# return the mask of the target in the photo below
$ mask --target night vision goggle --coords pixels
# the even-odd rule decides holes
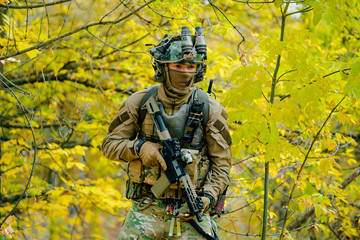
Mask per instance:
[[[195,35],[191,35],[189,27],[182,27],[181,34],[179,35],[166,34],[160,43],[156,46],[150,49],[150,53],[153,57],[153,65],[155,72],[155,80],[161,82],[163,76],[164,64],[168,63],[191,64],[197,64],[198,68],[197,73],[195,77],[195,82],[202,81],[206,71],[206,66],[205,61],[207,58],[207,49],[204,32],[202,27],[195,27]]]
[[[202,27],[195,27],[195,35],[191,35],[189,27],[182,27],[181,35],[176,35],[166,34],[160,43],[155,47],[149,50],[152,56],[153,56],[155,61],[159,61],[161,63],[174,63],[195,64],[204,62],[207,58],[207,49],[206,45],[204,32]]]

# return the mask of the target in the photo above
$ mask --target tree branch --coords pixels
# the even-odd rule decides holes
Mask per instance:
[[[0,60],[6,59],[10,57],[16,56],[30,51],[39,49],[45,47],[46,47],[61,39],[66,38],[74,34],[95,26],[102,25],[116,24],[125,20],[149,4],[155,1],[156,0],[152,0],[136,9],[132,12],[121,18],[117,20],[111,21],[102,21],[90,24],[83,25],[83,26],[71,31],[59,36],[44,42],[37,44],[36,45],[26,49],[13,53],[0,57]]]
[[[91,82],[90,80],[86,79],[77,78],[74,76],[75,72],[68,72],[61,74],[55,75],[55,73],[46,73],[42,75],[33,75],[28,78],[18,79],[14,81],[12,81],[12,83],[18,86],[19,85],[29,84],[48,81],[48,82],[53,81],[60,81],[58,82],[68,81],[84,85],[84,86],[98,89],[109,90],[113,88],[111,88],[102,86]],[[117,92],[126,94],[130,95],[135,92],[134,91],[123,89],[117,88],[113,89]]]
[[[343,181],[343,183],[341,185],[341,189],[344,189],[352,182],[360,175],[360,168],[358,168],[358,169],[351,173],[349,177]]]
[[[291,231],[292,230],[299,227],[307,221],[315,212],[315,208],[313,205],[308,211],[303,214],[299,216],[292,222],[287,226],[287,230]],[[351,173],[349,177],[343,181],[341,185],[341,189],[344,189],[360,175],[360,168],[359,168],[352,173]],[[331,196],[331,200],[333,197],[334,196]],[[354,207],[357,207],[355,204]]]
[[[281,232],[280,236],[280,240],[282,239],[284,234],[287,218],[288,213],[289,209],[290,202],[293,196],[293,194],[297,185],[298,185],[301,174],[307,160],[311,151],[321,132],[332,115],[333,113],[336,109],[342,102],[346,97],[348,95],[345,95],[334,108],[333,108],[328,116],[317,133],[312,142],[302,164],[300,168],[293,186],[289,197],[288,202],[286,207],[285,218]]]
[[[268,204],[269,178],[269,173],[270,165],[268,160],[265,164],[264,186],[264,203],[263,218],[262,235],[261,239],[264,240],[266,239],[267,228]],[[274,73],[272,76],[271,94],[270,99],[270,104],[273,105],[275,96],[276,85],[278,80],[277,76],[280,66],[281,55],[279,53],[277,57],[277,62],[275,68]],[[280,42],[283,42],[286,20],[286,15],[285,15],[288,9],[289,4],[286,4],[284,12],[282,12],[281,32],[280,33]],[[285,218],[286,220],[286,215]],[[280,238],[281,240],[281,235]]]
[[[28,5],[27,1],[26,4],[26,6],[21,6],[9,5],[3,6],[5,5],[0,5],[0,8],[13,9],[26,9],[41,8],[49,6],[57,5],[60,4],[72,1],[73,0],[61,0],[53,2],[41,4]]]
[[[4,123],[6,124],[2,124],[1,127],[2,127],[10,129],[29,129],[31,128],[27,125],[22,125],[18,124],[12,125],[14,124]],[[51,128],[56,127],[60,127],[63,125],[57,124],[44,124],[37,127],[33,127],[34,129]]]
[[[7,172],[20,167],[24,165],[22,164],[20,165],[14,166],[5,170],[1,170],[0,168],[0,175]],[[1,199],[0,201],[1,203]]]
[[[308,211],[303,214],[299,216],[286,227],[288,231],[289,230],[290,231],[299,227],[307,221],[315,212],[315,208],[313,205]]]
[[[16,203],[19,199],[26,198],[33,198],[42,197],[46,195],[46,193],[53,189],[48,189],[41,191],[42,192],[38,195],[32,195],[28,193],[25,193],[25,194],[22,198],[22,194],[13,195],[8,197],[4,196],[5,195],[0,195],[0,202],[3,203],[7,203],[11,204]]]

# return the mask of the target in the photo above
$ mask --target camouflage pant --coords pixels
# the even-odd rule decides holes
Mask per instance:
[[[172,237],[169,236],[171,217],[166,211],[166,205],[160,200],[156,200],[143,210],[141,205],[151,202],[150,200],[146,200],[141,204],[138,202],[134,201],[129,211],[123,224],[123,229],[120,235],[120,239],[128,240],[129,239],[135,240],[136,239],[185,239],[205,239],[202,235],[195,230],[188,222],[180,222],[181,230],[181,236],[177,236],[177,224],[175,220],[174,232]],[[199,223],[196,219],[195,221],[199,224],[202,229],[210,235],[214,236],[212,233],[212,228],[216,231],[216,224],[207,212],[202,217],[203,221]]]

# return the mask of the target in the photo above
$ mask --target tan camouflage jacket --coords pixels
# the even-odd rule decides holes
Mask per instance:
[[[212,196],[215,201],[220,194],[224,191],[230,180],[231,158],[231,140],[227,123],[227,113],[220,103],[213,98],[209,96],[209,119],[206,126],[204,137],[207,144],[207,157],[211,160],[210,168],[203,184],[204,192]],[[138,139],[140,128],[138,124],[138,109],[141,101],[146,93],[146,89],[131,95],[121,106],[116,116],[110,125],[108,134],[103,141],[102,148],[103,154],[109,159],[117,161],[124,161],[128,162],[140,159],[135,150]],[[166,96],[163,85],[161,83],[157,96],[159,100],[163,102],[166,111],[175,107],[175,111],[179,109],[181,105],[188,102],[191,92],[185,96],[179,99],[170,99]],[[145,131],[153,128],[153,123],[148,113],[142,124],[141,130]],[[153,182],[146,182],[152,185]]]

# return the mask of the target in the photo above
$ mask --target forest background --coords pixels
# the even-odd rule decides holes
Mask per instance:
[[[197,85],[206,90],[211,78],[215,80],[214,91],[217,98],[227,109],[232,138],[233,165],[225,212],[218,221],[219,235],[224,239],[359,239],[360,212],[359,194],[360,156],[359,100],[360,96],[359,13],[360,2],[355,0],[253,0],[143,1],[47,0],[40,1],[0,0],[1,19],[0,52],[0,207],[1,239],[116,239],[131,203],[124,196],[126,175],[123,163],[113,162],[102,156],[100,147],[109,125],[121,104],[130,94],[154,83],[148,44],[157,44],[166,33],[179,32],[182,26],[204,26],[208,49],[208,69],[205,80]]]

